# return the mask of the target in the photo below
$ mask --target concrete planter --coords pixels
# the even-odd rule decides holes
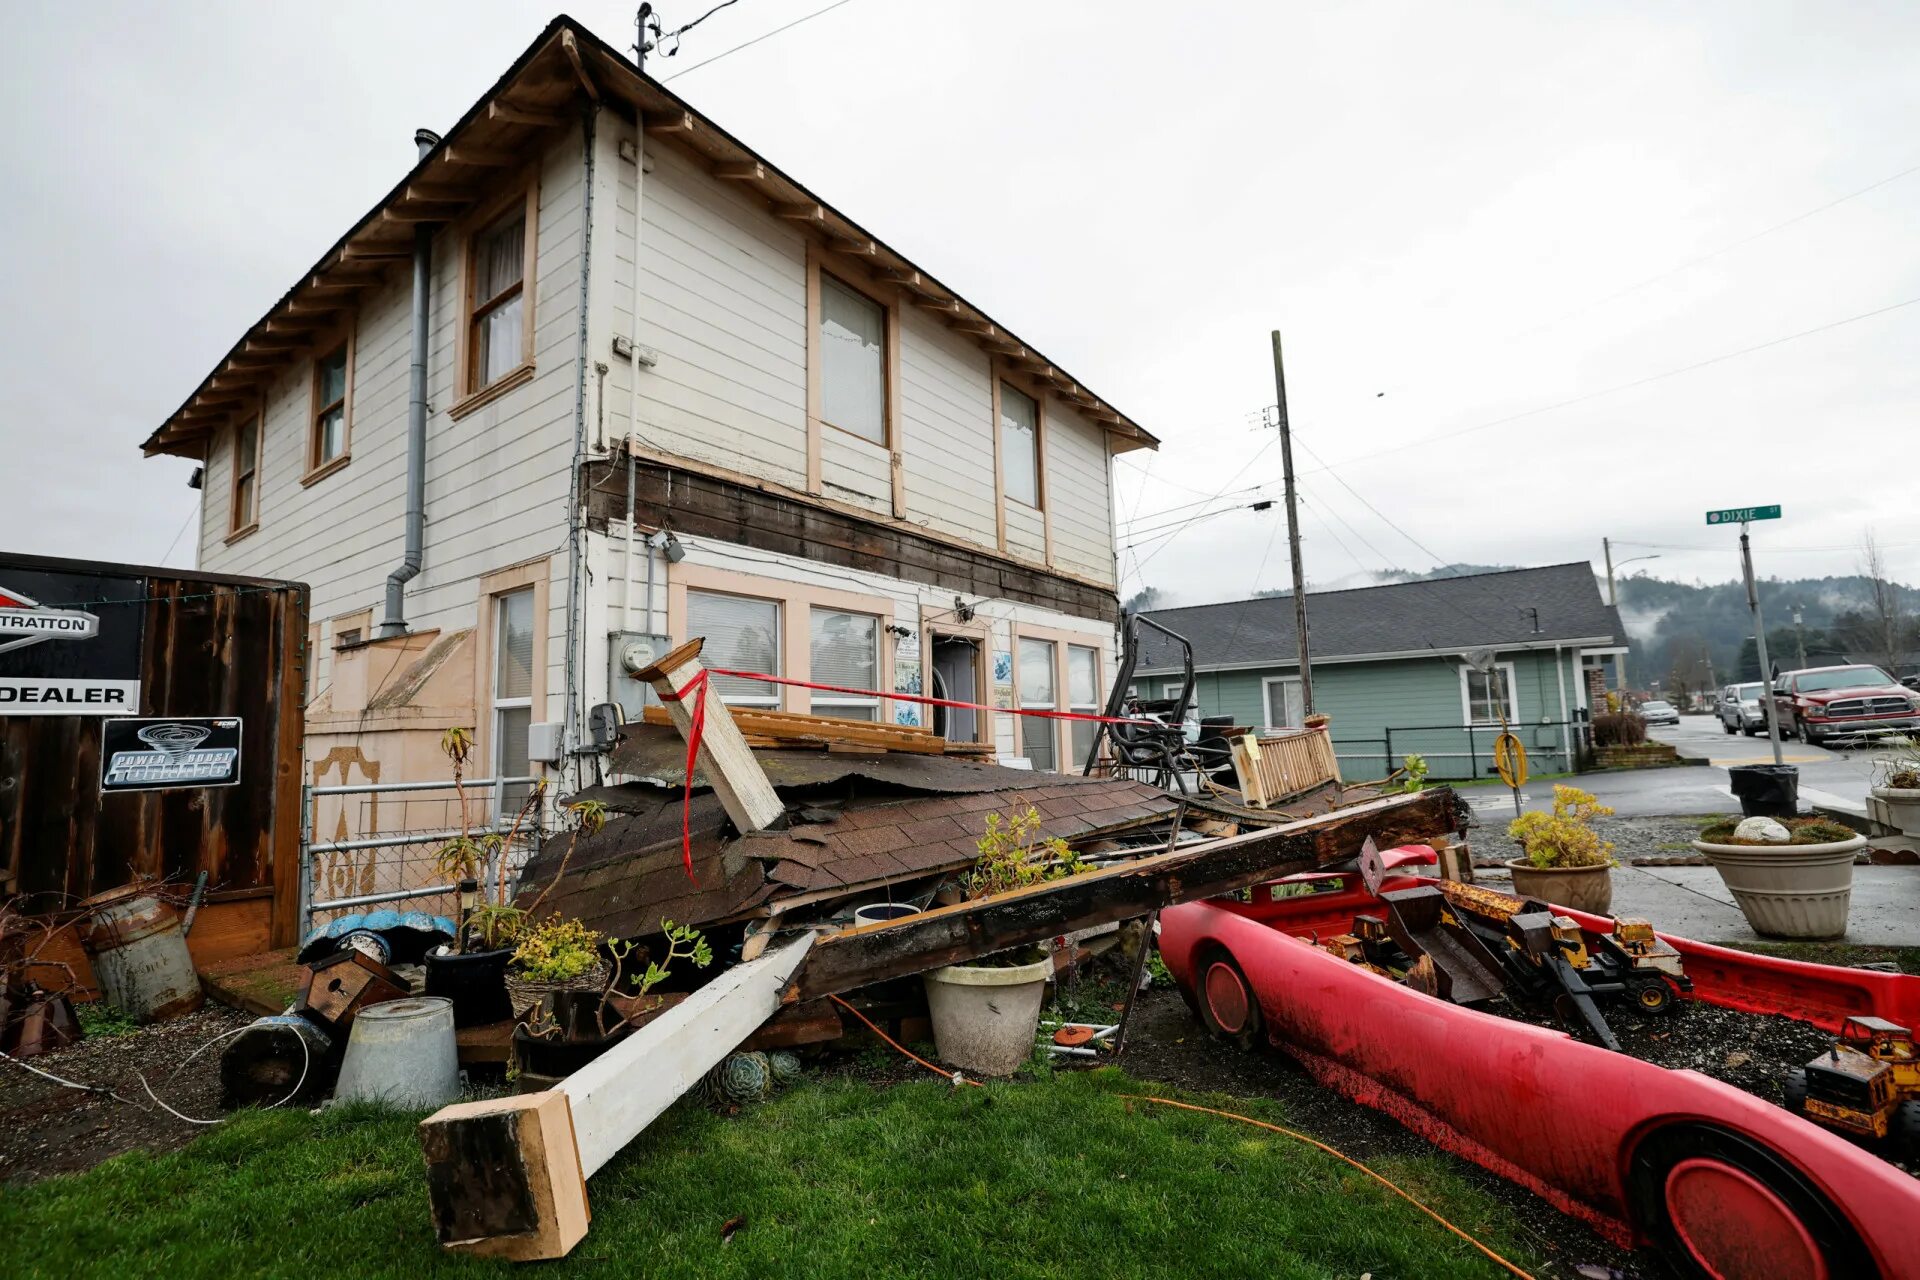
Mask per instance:
[[[1870,798],[1878,804],[1868,806],[1871,810],[1878,810],[1873,816],[1909,836],[1920,837],[1920,789],[1875,786],[1870,789]]]
[[[1046,982],[1054,969],[1049,958],[1031,964],[1013,967],[949,966],[924,975],[936,1048],[941,1059],[972,1073],[995,1076],[1009,1075],[1031,1056]]]
[[[1693,841],[1691,845],[1713,865],[1755,932],[1772,937],[1818,939],[1839,937],[1846,932],[1855,854],[1867,844],[1864,835],[1847,840],[1813,845],[1746,846]]]
[[[1599,915],[1609,915],[1611,904],[1611,865],[1563,868],[1539,868],[1524,858],[1505,862],[1512,875],[1514,894]]]

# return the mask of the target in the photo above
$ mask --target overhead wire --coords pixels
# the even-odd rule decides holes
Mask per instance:
[[[1220,494],[1224,495],[1227,491],[1271,449],[1278,439],[1277,435],[1268,439],[1264,445],[1221,486]],[[1143,573],[1145,565],[1150,562],[1199,517],[1195,516],[1174,530],[1150,553],[1136,562],[1134,573]]]
[[[834,2],[754,38],[741,43],[720,53],[689,66],[661,79],[661,83],[668,83],[712,64],[843,6],[852,0],[836,0]]]

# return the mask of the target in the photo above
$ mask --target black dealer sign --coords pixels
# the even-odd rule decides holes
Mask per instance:
[[[139,677],[146,582],[142,579],[11,568],[0,570],[0,717],[35,715],[134,715],[141,710]]]

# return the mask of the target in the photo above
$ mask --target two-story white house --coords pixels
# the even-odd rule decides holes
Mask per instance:
[[[445,775],[434,745],[447,725],[475,726],[479,769],[498,777],[557,771],[562,790],[594,776],[585,754],[590,707],[613,700],[636,712],[641,692],[623,673],[672,640],[704,635],[707,664],[876,692],[932,692],[977,704],[1097,709],[1107,688],[1118,615],[1111,458],[1156,440],[1014,334],[722,130],[578,24],[557,18],[442,138],[422,131],[418,163],[275,303],[144,445],[205,463],[198,563],[204,570],[305,580],[311,586],[308,781],[398,780]],[[726,677],[715,683],[730,703],[925,723],[1050,769],[1077,768],[1089,727]]]

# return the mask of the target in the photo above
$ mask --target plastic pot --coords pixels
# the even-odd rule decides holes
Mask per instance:
[[[1513,891],[1520,896],[1599,915],[1610,915],[1611,899],[1611,866],[1606,864],[1596,866],[1539,868],[1525,858],[1504,862],[1512,875]]]
[[[1870,789],[1870,796],[1884,813],[1874,815],[1909,836],[1920,836],[1920,789],[1875,786]]]
[[[1822,939],[1843,936],[1847,927],[1855,854],[1868,843],[1862,835],[1847,840],[1813,845],[1725,845],[1696,840],[1691,843],[1715,868],[1753,929],[1762,935],[1785,938]]]
[[[941,1059],[976,1075],[1008,1076],[1031,1056],[1046,983],[1054,969],[1050,958],[1030,964],[1011,967],[952,965],[924,975],[936,1048]]]
[[[503,1022],[513,1017],[513,1010],[505,979],[506,969],[513,953],[511,948],[461,954],[426,956],[425,995],[446,998],[452,1003],[454,1026],[461,1028]]]
[[[907,903],[871,903],[856,908],[854,915],[854,923],[855,927],[889,922],[919,913],[919,908]]]
[[[1798,768],[1791,765],[1760,764],[1729,767],[1730,790],[1740,800],[1743,817],[1763,816],[1784,819],[1797,816]]]

